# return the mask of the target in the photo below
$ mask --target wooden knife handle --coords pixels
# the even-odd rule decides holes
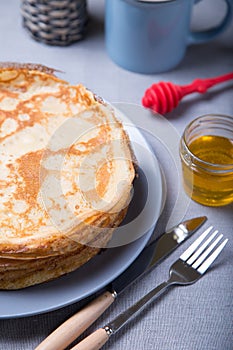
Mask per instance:
[[[71,349],[72,350],[97,350],[99,349],[108,341],[109,337],[109,336],[105,330],[106,329],[101,328],[91,334]]]
[[[116,298],[111,293],[107,291],[94,300],[70,318],[61,325],[53,332],[43,341],[37,346],[35,350],[63,350],[80,335],[111,305]]]

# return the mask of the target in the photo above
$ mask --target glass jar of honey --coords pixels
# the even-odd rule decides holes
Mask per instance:
[[[224,115],[209,114],[197,118],[190,123],[185,129],[180,142],[180,155],[182,164],[183,182],[185,192],[195,201],[201,204],[209,206],[221,206],[229,204],[233,202],[233,117]]]

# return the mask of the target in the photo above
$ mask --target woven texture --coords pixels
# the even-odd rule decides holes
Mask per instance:
[[[23,25],[34,39],[45,43],[51,45],[65,46],[82,39],[85,33],[87,22],[87,7],[86,0],[51,0],[47,1],[43,0],[21,0],[21,10],[23,18]]]

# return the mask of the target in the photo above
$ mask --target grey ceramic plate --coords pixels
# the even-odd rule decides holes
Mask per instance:
[[[17,291],[0,291],[0,318],[7,318],[24,317],[54,310],[76,302],[90,295],[104,287],[125,270],[135,259],[146,245],[153,231],[160,214],[163,193],[161,175],[159,165],[157,159],[151,151],[150,147],[142,135],[128,119],[118,111],[119,117],[124,123],[130,137],[139,166],[139,178],[135,181],[134,194],[126,219],[117,233],[118,239],[114,241],[114,235],[111,245],[113,246],[94,258],[88,263],[76,271],[53,281],[42,284]],[[118,245],[119,239],[121,237],[123,246],[113,247]],[[128,237],[125,241],[123,237]]]

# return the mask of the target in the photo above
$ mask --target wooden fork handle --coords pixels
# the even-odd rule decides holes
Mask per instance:
[[[72,350],[98,350],[108,341],[109,337],[105,329],[101,328],[91,334],[71,349]]]
[[[43,341],[37,346],[35,350],[63,350],[88,328],[113,302],[115,298],[113,294],[107,291],[94,300],[62,324]]]

